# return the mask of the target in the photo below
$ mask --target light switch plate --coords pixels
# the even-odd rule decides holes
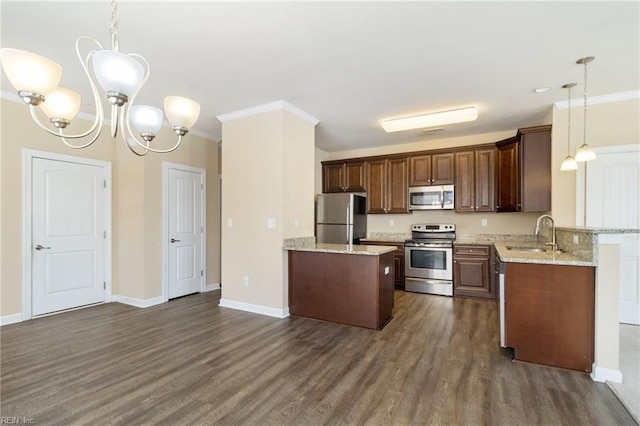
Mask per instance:
[[[228,218],[227,221],[227,225],[228,227],[232,227],[233,226],[233,222],[232,218]]]
[[[481,226],[486,227],[487,225],[487,219],[481,219]]]
[[[577,235],[573,235],[573,243],[575,244],[579,244],[579,236]]]
[[[384,274],[387,275],[390,273],[390,267],[388,266],[386,266],[384,270]]]
[[[276,226],[276,222],[275,218],[268,218],[267,223],[267,227],[270,228],[275,228]]]

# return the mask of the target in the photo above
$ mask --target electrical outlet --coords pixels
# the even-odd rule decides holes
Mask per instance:
[[[227,221],[227,225],[228,227],[232,227],[233,226],[233,222],[232,218],[228,218]]]
[[[486,227],[487,225],[487,219],[481,219],[481,226]]]
[[[394,219],[390,219],[389,221],[389,225],[392,226],[394,226],[395,222],[394,223]]]
[[[268,218],[267,223],[267,227],[270,228],[275,228],[276,226],[276,220],[273,218]]]
[[[243,281],[244,286],[249,286],[249,278],[248,276],[244,276]]]
[[[573,243],[575,244],[579,244],[579,236],[577,235],[573,235]]]
[[[299,221],[300,220],[296,219],[294,221],[294,228],[298,228],[299,226]]]

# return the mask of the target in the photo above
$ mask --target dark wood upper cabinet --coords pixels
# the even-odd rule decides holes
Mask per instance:
[[[365,192],[365,182],[364,161],[351,161],[349,162],[323,162],[323,193],[344,192]]]
[[[367,171],[367,214],[373,214],[396,213],[408,213],[408,170],[406,158],[393,158],[368,161],[366,169]]]
[[[501,212],[542,212],[551,210],[551,125],[519,129],[516,137],[495,143],[498,149],[498,166],[496,211]]]
[[[449,153],[445,153],[429,155],[421,155],[409,157],[409,186],[424,186],[450,184],[454,184],[454,152]]]
[[[488,148],[469,151],[455,152],[455,210],[458,212],[473,212],[494,211],[495,175],[496,168],[495,166],[496,148]]]

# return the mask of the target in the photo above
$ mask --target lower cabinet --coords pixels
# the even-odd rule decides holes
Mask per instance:
[[[584,266],[517,263],[506,263],[505,304],[505,324],[506,346],[514,348],[515,359],[541,364],[587,372],[591,372],[594,358],[595,284],[595,268]]]
[[[489,245],[464,244],[466,245],[454,245],[454,266],[453,268],[454,296],[473,297],[477,298],[492,299],[496,299],[496,290],[491,276],[492,270],[492,247]]]
[[[405,261],[404,244],[396,242],[376,241],[367,241],[360,244],[367,245],[396,246],[396,250],[393,252],[394,270],[394,279],[395,287],[398,288],[404,289],[405,281]]]

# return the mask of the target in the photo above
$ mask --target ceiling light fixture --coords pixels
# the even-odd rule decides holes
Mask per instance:
[[[177,143],[170,149],[156,149],[149,146],[162,126],[163,112],[157,108],[142,105],[132,106],[137,95],[149,77],[150,68],[146,58],[134,53],[127,54],[119,53],[117,3],[113,0],[111,4],[112,15],[109,30],[111,38],[111,50],[106,49],[95,39],[89,36],[81,36],[76,41],[76,52],[90,84],[96,107],[95,121],[88,131],[73,135],[64,135],[64,130],[78,113],[81,102],[80,95],[72,90],[58,86],[62,76],[62,66],[55,62],[30,52],[9,48],[0,48],[0,62],[11,84],[16,88],[21,99],[29,106],[32,118],[38,126],[48,133],[58,137],[68,146],[75,149],[86,148],[95,142],[101,134],[104,117],[104,111],[97,85],[102,88],[111,107],[111,136],[117,137],[119,124],[123,122],[122,136],[126,146],[135,154],[141,156],[148,152],[165,153],[173,151],[181,144],[182,138],[192,127],[199,117],[200,105],[191,99],[178,96],[167,96],[164,100],[165,113],[177,136]],[[98,46],[83,56],[79,46],[84,39]],[[37,115],[37,106],[43,111],[57,131],[45,126]],[[84,139],[92,137],[88,142],[77,145],[70,143],[66,139]],[[131,128],[132,123],[143,141],[138,140]]]
[[[584,111],[583,118],[584,122],[583,135],[583,144],[577,149],[575,160],[578,162],[583,162],[590,161],[596,159],[596,155],[594,151],[587,145],[587,114],[587,64],[595,59],[595,57],[585,57],[576,61],[576,63],[584,65]]]
[[[416,129],[439,126],[456,123],[466,122],[476,120],[478,116],[477,111],[475,107],[468,107],[460,109],[436,112],[422,115],[396,119],[386,120],[381,123],[382,128],[387,132],[393,132]]]
[[[538,87],[533,89],[533,92],[536,93],[542,93],[550,91],[552,88],[552,86],[541,86],[543,87]]]
[[[576,83],[569,83],[562,86],[564,88],[568,89],[568,119],[567,142],[567,157],[563,161],[560,168],[561,171],[568,171],[577,170],[578,166],[575,159],[570,155],[571,131],[571,89],[576,86]]]

